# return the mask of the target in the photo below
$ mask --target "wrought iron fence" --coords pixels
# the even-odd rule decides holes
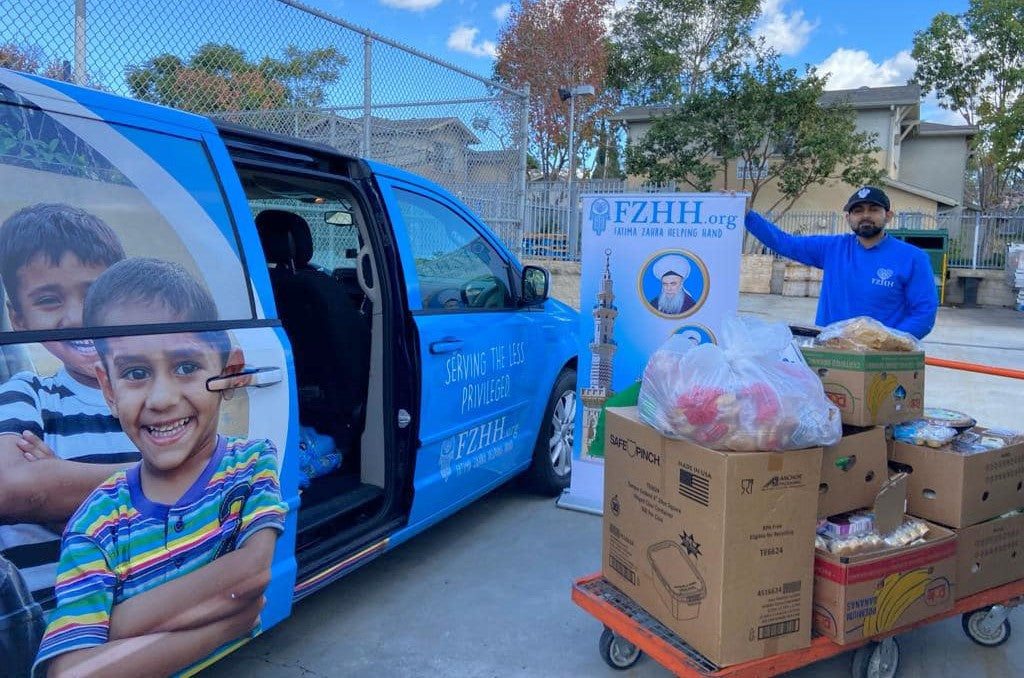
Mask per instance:
[[[1024,213],[965,214],[951,223],[948,257],[950,266],[980,269],[1005,269],[1009,245],[1017,243],[1024,243]]]
[[[0,0],[0,65],[33,72],[333,146],[343,152],[389,163],[432,179],[468,203],[516,250],[522,233],[525,204],[527,95],[292,0],[183,0],[160,3],[138,3],[115,0]]]

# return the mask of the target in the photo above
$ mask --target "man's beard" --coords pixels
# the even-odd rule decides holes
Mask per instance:
[[[881,233],[884,227],[869,221],[864,221],[850,227],[856,235],[866,238],[871,238]]]
[[[674,295],[670,296],[664,294],[659,297],[658,310],[663,313],[671,315],[681,313],[685,299],[685,294],[681,292]]]

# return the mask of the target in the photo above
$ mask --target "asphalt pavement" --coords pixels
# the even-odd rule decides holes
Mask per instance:
[[[540,678],[590,676],[664,677],[671,674],[646,657],[627,672],[614,671],[602,662],[596,648],[602,625],[569,601],[572,580],[600,569],[601,518],[555,506],[553,500],[532,496],[514,483],[500,489],[423,534],[297,605],[289,618],[203,673],[208,677],[284,678],[349,676],[378,678],[431,676]],[[1003,646],[990,649],[974,645],[962,632],[958,617],[901,635],[901,678],[1024,676],[1024,627]],[[1024,314],[1007,309],[941,309],[935,331],[924,342],[929,356],[1024,370]],[[964,410],[986,425],[1024,428],[1021,406],[1024,381],[929,367],[926,376],[926,405]],[[797,324],[808,324],[813,320],[815,300],[767,295],[742,295],[740,311]],[[799,677],[849,677],[849,653],[790,674]],[[1024,621],[1016,612],[1010,622]]]

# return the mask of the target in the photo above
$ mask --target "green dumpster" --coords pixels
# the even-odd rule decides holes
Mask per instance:
[[[948,229],[915,229],[897,228],[895,229],[886,229],[886,233],[897,238],[916,246],[925,251],[929,258],[935,278],[940,304],[943,300],[944,280],[948,247]]]

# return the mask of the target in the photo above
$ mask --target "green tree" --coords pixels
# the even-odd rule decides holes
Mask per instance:
[[[595,122],[615,101],[614,94],[606,90],[607,52],[604,21],[610,11],[612,0],[522,0],[521,5],[513,10],[499,34],[494,73],[495,80],[517,89],[530,85],[529,118],[529,152],[537,160],[545,178],[558,178],[568,167],[568,141],[570,102],[561,98],[558,89],[579,84],[592,84],[597,94],[593,97],[575,97],[576,152],[582,156],[595,139]]]
[[[609,73],[609,83],[621,90],[624,102],[634,104],[676,103],[705,88],[713,66],[728,66],[740,63],[754,46],[750,31],[759,12],[759,0],[634,0],[616,15],[612,34]]]
[[[70,65],[65,61],[58,59],[49,59],[39,47],[19,45],[11,42],[0,44],[0,67],[38,75],[58,80],[70,81]]]
[[[185,110],[204,113],[239,110],[316,107],[326,104],[326,88],[340,79],[340,72],[348,60],[333,48],[305,50],[292,46],[286,47],[281,60],[265,56],[259,62],[249,61],[242,49],[226,44],[208,43],[203,45],[186,61],[173,54],[160,54],[144,64],[128,68],[126,79],[134,97]]]
[[[997,207],[1011,198],[1014,187],[1020,185],[1024,168],[1024,5],[1018,0],[970,0],[968,11],[957,15],[938,13],[928,28],[915,34],[912,56],[919,62],[912,80],[921,85],[925,93],[934,92],[942,108],[960,113],[968,123],[979,127],[969,185],[976,194],[974,198],[982,209]]]
[[[852,185],[880,181],[883,173],[876,159],[875,135],[857,131],[854,110],[845,104],[822,106],[820,102],[825,82],[812,68],[801,78],[794,69],[781,69],[777,55],[767,50],[745,64],[714,69],[709,87],[655,118],[645,137],[627,149],[627,171],[659,182],[680,181],[701,192],[713,189],[717,175],[722,177],[723,188],[750,191],[753,206],[776,215],[786,212],[811,186],[839,180]],[[780,196],[770,204],[758,204],[764,188],[772,184]],[[736,183],[730,178],[730,161],[736,161]]]
[[[594,161],[594,168],[590,176],[595,179],[620,179],[625,177],[620,160],[618,143],[614,132],[608,130],[608,122],[603,120],[598,131],[597,144]]]

